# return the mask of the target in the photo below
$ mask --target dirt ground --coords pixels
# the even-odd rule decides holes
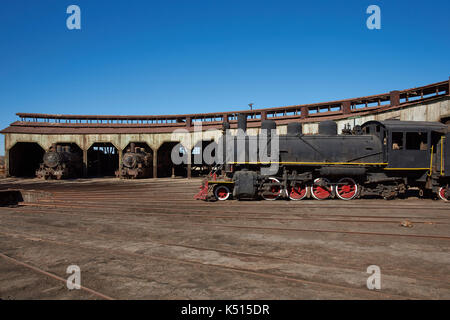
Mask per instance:
[[[37,180],[1,179],[0,189],[13,188],[48,191],[50,196],[32,203],[0,208],[0,299],[300,299],[450,299],[450,203],[436,200],[411,198],[388,201],[380,199],[339,200],[263,201],[245,201],[205,202],[192,199],[201,184],[199,179],[154,179],[131,181],[104,179],[44,182]],[[80,266],[81,274],[81,290],[68,290],[65,280],[71,275],[65,272],[70,265]],[[367,289],[367,267],[377,265],[381,272],[381,290]]]

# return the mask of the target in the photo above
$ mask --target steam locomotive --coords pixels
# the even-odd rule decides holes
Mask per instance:
[[[151,153],[146,153],[144,148],[136,147],[134,143],[131,143],[130,147],[127,151],[123,156],[121,166],[115,173],[117,178],[132,178],[130,179],[150,177],[151,176],[153,159]]]
[[[270,163],[260,158],[259,153],[263,147],[270,153],[271,138],[270,133],[266,143],[256,143],[256,148],[251,146],[253,141],[262,141],[262,135],[251,136],[246,134],[247,123],[245,115],[238,115],[238,131],[245,133],[226,138],[226,133],[230,127],[229,123],[224,123],[224,134],[219,142],[223,151],[217,162],[220,163],[204,182],[199,193],[194,198],[203,200],[256,199],[274,200],[283,198],[295,201],[311,197],[320,201],[336,197],[343,200],[350,200],[363,196],[379,196],[388,199],[406,195],[407,188],[415,188],[419,190],[419,195],[433,194],[444,200],[450,199],[450,126],[436,122],[402,121],[397,120],[377,121],[369,121],[360,126],[343,130],[342,134],[338,134],[336,122],[330,121],[319,122],[319,132],[315,135],[303,135],[301,123],[288,123],[286,134],[277,136],[279,143],[279,150]],[[261,126],[261,132],[275,132],[276,122],[266,119]],[[267,169],[269,164],[278,164],[278,170],[269,174]],[[240,145],[246,147],[236,148]]]
[[[68,178],[75,177],[79,175],[81,170],[81,159],[80,155],[75,152],[71,150],[70,146],[64,146],[53,144],[49,149],[43,156],[43,161],[40,165],[36,172],[36,177],[47,180],[55,178],[59,180],[63,178]]]

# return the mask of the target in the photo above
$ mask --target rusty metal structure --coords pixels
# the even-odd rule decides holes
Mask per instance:
[[[167,161],[170,156],[170,151],[175,144],[181,143],[186,151],[191,153],[194,146],[203,142],[217,141],[220,137],[222,122],[228,122],[233,130],[237,127],[237,115],[241,113],[246,115],[248,120],[248,131],[257,134],[263,120],[274,120],[280,133],[286,133],[288,123],[294,122],[301,123],[305,134],[313,134],[318,132],[318,125],[322,120],[335,120],[340,131],[347,125],[360,125],[369,120],[385,120],[390,119],[450,122],[450,81],[446,80],[424,86],[403,90],[397,90],[375,95],[321,103],[249,110],[211,113],[153,116],[85,115],[66,115],[23,113],[17,113],[20,120],[12,123],[5,129],[0,132],[5,135],[5,171],[8,176],[33,176],[41,161],[44,153],[55,143],[71,144],[79,149],[82,158],[83,176],[114,176],[115,172],[122,166],[124,151],[131,142],[144,144],[152,156],[152,178],[175,175],[191,176],[192,166],[188,164],[183,166],[175,166]],[[202,124],[203,136],[200,142],[194,132],[198,124]],[[184,133],[172,135],[176,129],[182,129]]]

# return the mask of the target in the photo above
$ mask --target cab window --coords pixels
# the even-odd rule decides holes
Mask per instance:
[[[392,150],[403,150],[404,143],[403,142],[403,132],[392,132]]]
[[[406,135],[406,149],[409,150],[427,150],[428,141],[426,132],[407,132]]]

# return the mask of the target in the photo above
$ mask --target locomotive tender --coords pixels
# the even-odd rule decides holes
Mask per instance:
[[[151,175],[153,159],[151,154],[145,152],[144,148],[136,147],[134,143],[131,143],[130,147],[127,151],[123,156],[121,166],[115,173],[117,178],[131,178],[131,179],[148,177]]]
[[[81,159],[79,155],[71,150],[70,146],[64,146],[53,144],[49,149],[43,156],[43,161],[40,165],[36,172],[36,177],[47,180],[55,178],[59,180],[63,178],[67,178],[76,177],[80,173],[81,167]]]
[[[262,198],[268,200],[282,199],[299,200],[311,197],[318,200],[322,200],[336,197],[343,200],[349,200],[367,195],[378,196],[388,199],[405,195],[408,188],[418,188],[421,196],[433,193],[444,200],[450,199],[450,129],[448,125],[436,122],[388,120],[384,121],[369,121],[352,129],[347,128],[339,135],[337,131],[337,124],[332,121],[319,122],[319,133],[315,135],[303,135],[301,123],[288,123],[287,134],[278,136],[279,142],[279,151],[276,157],[278,171],[271,175],[265,174],[263,169],[269,164],[260,160],[248,161],[256,156],[250,153],[249,140],[260,139],[261,135],[255,136],[242,135],[234,136],[234,154],[231,158],[226,155],[230,150],[224,139],[218,143],[223,145],[224,158],[218,159],[220,175],[214,172],[204,181],[201,190],[194,198],[205,200],[250,199]],[[276,129],[276,123],[271,120],[264,120],[261,126],[262,131]],[[238,130],[246,131],[246,115],[238,115]],[[246,148],[235,148],[240,142],[245,144]],[[230,127],[229,123],[224,123],[224,137],[226,130]],[[266,148],[270,149],[268,141]]]

